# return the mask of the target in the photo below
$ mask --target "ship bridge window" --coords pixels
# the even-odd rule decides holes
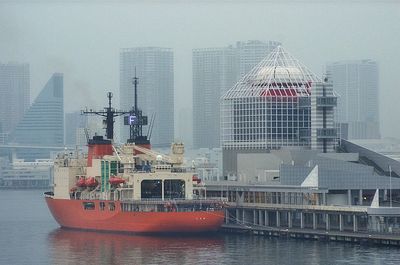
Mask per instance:
[[[181,180],[164,180],[164,198],[167,199],[185,198],[185,181]]]
[[[162,197],[162,181],[158,179],[159,180],[143,180],[141,183],[141,198],[144,199],[161,199]]]
[[[85,210],[95,210],[95,206],[94,202],[83,202],[84,211]]]

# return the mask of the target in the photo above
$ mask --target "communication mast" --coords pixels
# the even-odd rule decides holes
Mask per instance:
[[[103,119],[103,123],[105,123],[106,127],[106,138],[110,140],[113,140],[114,136],[114,124],[115,120],[114,119],[115,117],[131,113],[128,111],[118,111],[113,108],[112,107],[112,100],[113,94],[110,92],[107,93],[108,101],[108,107],[104,108],[104,110],[102,111],[84,110],[80,113],[87,115],[95,115],[105,117],[104,121]]]
[[[136,67],[135,70],[135,75],[132,80],[132,84],[134,85],[134,106],[131,111],[129,116],[124,117],[124,124],[130,126],[130,136],[127,143],[134,143],[138,145],[149,145],[150,143],[149,139],[148,139],[147,135],[143,135],[143,126],[148,125],[148,117],[143,115],[141,111],[138,106],[138,101],[137,88],[139,83],[139,79],[136,75]]]

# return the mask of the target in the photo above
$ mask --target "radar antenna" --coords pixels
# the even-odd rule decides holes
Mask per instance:
[[[110,140],[113,140],[114,136],[114,124],[115,120],[114,119],[115,117],[130,113],[129,111],[118,111],[113,108],[112,107],[112,100],[113,94],[110,92],[107,93],[108,101],[108,107],[104,108],[104,110],[102,111],[85,110],[81,111],[81,114],[88,115],[93,115],[102,116],[106,118],[102,121],[105,123],[106,127],[106,138]]]

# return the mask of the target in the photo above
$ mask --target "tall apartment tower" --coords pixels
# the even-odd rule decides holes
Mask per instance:
[[[152,47],[139,47],[137,48],[130,48],[122,49],[120,53],[120,109],[127,110],[131,109],[134,105],[134,87],[132,82],[136,72],[139,81],[138,88],[138,108],[143,111],[143,115],[148,116],[149,124],[154,116],[154,121],[151,130],[147,129],[152,126],[144,126],[144,133],[151,131],[151,136],[150,140],[153,147],[169,147],[174,138],[174,76],[173,53],[172,49],[168,48]],[[121,142],[125,142],[129,137],[129,126],[123,125],[121,120]]]
[[[333,84],[333,88],[338,94],[338,122],[344,123],[348,123],[348,135],[349,139],[372,139],[380,138],[379,109],[379,79],[378,66],[376,62],[371,60],[360,60],[356,61],[341,61],[328,64],[326,68],[329,78]]]
[[[0,143],[5,143],[10,139],[8,137],[23,116],[29,106],[30,100],[30,81],[29,64],[6,63],[8,64],[0,64]]]
[[[85,128],[88,128],[88,117],[85,115],[81,115],[81,111],[76,111],[74,112],[66,113],[65,116],[65,144],[68,146],[73,146],[77,145],[79,146],[86,145]]]
[[[63,74],[59,73],[54,73],[24,115],[18,124],[13,134],[13,142],[20,145],[55,147],[59,147],[64,145],[64,112],[63,89]],[[17,154],[19,157],[31,160],[38,158],[49,158],[49,151],[39,150],[39,149],[31,152],[24,152],[22,157]]]
[[[224,48],[217,48],[197,49],[193,50],[193,57],[192,59],[193,67],[193,144],[194,148],[207,148],[219,147],[220,129],[219,99],[223,92],[233,85],[238,77],[238,73],[237,52],[235,48],[230,47]]]
[[[231,46],[220,48],[215,48],[193,49],[193,59],[193,142],[194,148],[212,148],[220,146],[220,99],[221,95],[235,84],[242,76],[248,72],[281,43],[275,41],[265,42],[253,40],[251,41],[238,41],[235,46]]]

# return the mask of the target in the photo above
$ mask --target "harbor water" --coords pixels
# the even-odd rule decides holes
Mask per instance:
[[[61,229],[53,219],[48,210],[43,197],[43,190],[0,190],[0,264],[364,264],[400,264],[400,249],[395,247],[361,245],[348,243],[326,242],[277,238],[269,238],[261,236],[237,235],[217,233],[192,236],[149,236],[127,235],[116,233],[101,233]]]

